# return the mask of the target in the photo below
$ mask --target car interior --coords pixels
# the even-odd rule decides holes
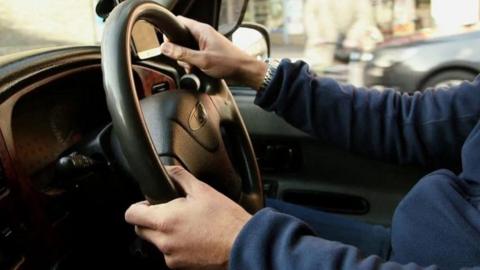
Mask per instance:
[[[96,12],[107,19],[102,46],[67,46],[42,49],[0,57],[0,269],[95,269],[100,268],[159,269],[163,258],[153,247],[137,238],[133,228],[124,221],[124,213],[130,204],[147,199],[153,203],[162,203],[182,195],[182,191],[172,183],[165,171],[164,165],[179,164],[253,213],[264,207],[264,198],[272,198],[369,222],[388,226],[396,205],[428,168],[393,164],[360,156],[327,144],[291,126],[273,113],[264,111],[253,103],[257,92],[241,85],[211,78],[196,69],[190,75],[174,61],[157,53],[164,35],[174,42],[193,48],[197,46],[186,28],[177,21],[174,15],[183,15],[220,28],[222,5],[231,2],[241,7],[233,22],[220,30],[228,37],[241,25],[247,1],[195,0],[123,1],[99,1]],[[269,40],[264,31],[260,30],[268,45]]]

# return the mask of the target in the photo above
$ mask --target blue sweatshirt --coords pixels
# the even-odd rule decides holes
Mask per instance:
[[[409,95],[390,90],[378,91],[345,85],[328,78],[320,78],[309,72],[307,64],[301,62],[293,63],[283,59],[273,80],[266,90],[257,94],[256,104],[269,111],[273,111],[294,126],[315,136],[340,147],[373,158],[405,164],[419,164],[439,169],[426,176],[409,192],[396,209],[391,228],[392,255],[388,263],[375,256],[364,257],[357,248],[337,242],[328,241],[316,236],[302,221],[267,208],[255,214],[242,230],[236,240],[230,257],[230,269],[349,269],[457,269],[480,266],[480,76],[472,82],[465,82],[458,86],[447,89],[431,89]]]

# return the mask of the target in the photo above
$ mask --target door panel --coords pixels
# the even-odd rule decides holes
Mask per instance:
[[[267,196],[315,208],[346,215],[369,222],[389,225],[395,208],[402,198],[418,180],[427,173],[424,169],[411,166],[401,166],[377,160],[370,159],[355,155],[326,144],[291,126],[282,119],[273,113],[264,111],[253,103],[255,96],[255,90],[233,87],[231,88],[251,136],[265,183]]]

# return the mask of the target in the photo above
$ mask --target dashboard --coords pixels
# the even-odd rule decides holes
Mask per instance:
[[[12,130],[17,159],[22,171],[28,175],[32,175],[56,160],[62,152],[81,140],[87,133],[106,125],[110,121],[106,105],[101,82],[101,75],[94,71],[90,71],[79,76],[71,76],[38,89],[28,94],[19,100],[14,108],[12,116]]]
[[[126,175],[110,171],[106,168],[82,178],[83,184],[71,190],[66,186],[50,186],[55,175],[55,167],[60,159],[105,130],[111,121],[105,98],[99,52],[96,48],[74,48],[33,55],[28,61],[22,60],[9,65],[0,65],[0,269],[38,269],[38,265],[49,265],[67,254],[79,254],[77,262],[86,256],[103,255],[99,259],[111,262],[123,252],[122,246],[108,246],[108,253],[99,242],[92,248],[91,243],[96,239],[103,239],[100,243],[112,243],[118,240],[118,235],[124,236],[124,240],[133,238],[131,228],[117,223],[122,219],[126,201],[138,200],[136,190]],[[142,99],[158,92],[175,90],[178,80],[177,70],[147,63],[140,63],[133,66],[133,73],[138,97]],[[106,232],[98,231],[91,222],[84,222],[84,216],[100,220],[116,228]],[[110,188],[116,189],[111,194],[104,192]],[[122,258],[129,260],[128,254],[122,254]],[[57,269],[71,269],[67,266]],[[115,204],[103,203],[115,201]],[[118,260],[119,265],[125,261]]]
[[[110,117],[106,105],[105,95],[103,89],[101,69],[97,68],[89,71],[71,75],[38,88],[19,99],[13,109],[11,126],[17,161],[22,172],[30,176],[55,163],[63,152],[74,145],[93,132],[105,127],[110,121]],[[134,66],[138,97],[143,98],[160,91],[166,91],[174,89],[176,80],[168,75],[143,66]]]

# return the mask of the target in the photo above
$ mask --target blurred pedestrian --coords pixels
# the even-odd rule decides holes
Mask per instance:
[[[339,47],[344,47],[350,49],[360,49],[363,47],[364,39],[372,30],[378,36],[380,32],[376,28],[373,16],[372,6],[369,0],[307,0],[305,4],[304,15],[305,13],[305,28],[307,39],[305,50],[305,58],[310,64],[314,70],[319,71],[333,64],[335,51]]]

